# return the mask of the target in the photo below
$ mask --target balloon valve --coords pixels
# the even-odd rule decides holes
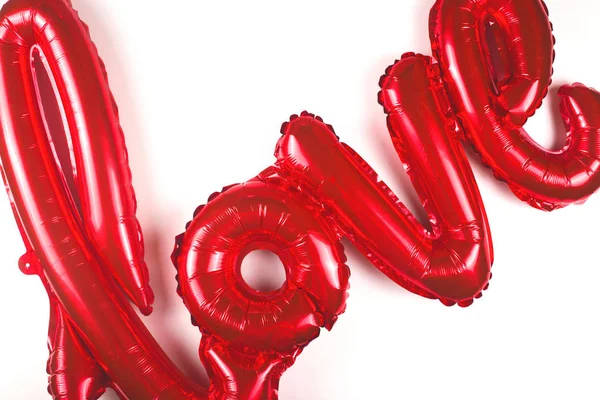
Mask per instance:
[[[34,252],[30,251],[20,257],[18,262],[19,270],[26,275],[35,275],[39,273],[39,262]]]

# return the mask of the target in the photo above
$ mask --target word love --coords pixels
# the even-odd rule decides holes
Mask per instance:
[[[56,399],[96,399],[110,386],[126,399],[276,399],[280,377],[307,344],[319,335],[321,327],[331,328],[346,306],[349,272],[340,239],[345,236],[385,275],[414,293],[452,305],[468,306],[487,288],[493,256],[490,232],[479,191],[460,140],[470,141],[497,177],[507,182],[516,195],[538,209],[551,210],[586,200],[600,185],[600,94],[579,84],[561,88],[561,109],[569,134],[563,151],[548,152],[533,142],[521,127],[540,105],[550,84],[554,44],[547,10],[541,0],[437,0],[430,17],[433,58],[408,53],[382,76],[379,99],[387,115],[392,141],[430,218],[431,230],[424,229],[355,150],[340,142],[331,127],[307,111],[284,124],[275,154],[277,162],[246,183],[226,187],[197,209],[183,234],[177,237],[172,259],[177,269],[178,291],[202,334],[199,353],[212,381],[208,389],[188,379],[166,356],[128,302],[128,297],[145,315],[151,312],[153,297],[143,256],[142,233],[135,215],[136,205],[125,144],[103,66],[87,30],[67,0],[10,0],[0,12],[0,158],[15,216],[27,250],[18,264],[25,273],[38,275],[47,289],[51,307],[49,338],[49,393]],[[240,265],[247,253],[262,248],[277,253],[286,270],[286,281],[280,289],[266,293],[254,290],[241,278]],[[48,74],[71,153],[68,175],[50,131],[38,77]],[[74,190],[67,184],[72,174]]]

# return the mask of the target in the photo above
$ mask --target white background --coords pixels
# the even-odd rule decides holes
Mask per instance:
[[[378,80],[384,69],[404,52],[413,51],[429,54],[428,13],[434,0],[406,0],[357,2],[317,1],[212,1],[72,0],[86,22],[106,64],[113,92],[119,105],[128,146],[153,287],[157,295],[155,313],[144,320],[169,355],[187,374],[207,382],[196,353],[200,337],[175,291],[175,272],[169,260],[175,234],[180,233],[197,205],[222,186],[249,179],[275,160],[272,155],[282,121],[305,108],[322,116],[348,144],[354,147],[412,209],[423,215],[388,138],[382,109],[377,103]],[[600,399],[600,329],[598,311],[600,193],[584,204],[548,214],[523,205],[470,154],[491,224],[496,255],[490,290],[469,309],[449,308],[409,293],[380,274],[347,242],[352,288],[347,310],[331,332],[323,332],[283,376],[279,392],[282,400],[354,399],[466,400],[485,399]],[[0,196],[0,399],[47,399],[45,366],[48,307],[45,292],[38,279],[20,274],[16,262],[24,250],[6,196]],[[561,147],[564,137],[555,98],[558,85],[578,81],[600,88],[599,2],[590,0],[548,0],[556,37],[555,84],[545,105],[527,125],[529,133],[547,147]]]

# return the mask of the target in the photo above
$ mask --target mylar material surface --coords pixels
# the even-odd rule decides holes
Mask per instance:
[[[153,297],[143,256],[142,232],[135,216],[136,206],[124,140],[104,69],[85,26],[66,0],[10,0],[0,13],[0,153],[5,181],[27,252],[18,262],[22,272],[39,276],[50,298],[48,392],[56,399],[96,399],[110,386],[126,399],[277,399],[280,377],[323,327],[330,329],[345,309],[350,274],[340,239],[346,236],[383,274],[412,292],[450,305],[469,306],[487,288],[494,255],[490,231],[479,191],[460,141],[465,133],[500,179],[506,180],[518,196],[538,208],[550,210],[587,199],[598,187],[600,100],[598,93],[579,84],[562,88],[562,111],[571,134],[563,152],[549,152],[536,145],[521,128],[547,93],[553,58],[551,28],[542,1],[481,1],[438,0],[431,17],[434,58],[408,53],[389,68],[381,79],[379,100],[385,111],[392,142],[429,217],[430,228],[423,227],[360,156],[340,140],[321,118],[305,111],[284,123],[275,152],[276,162],[248,182],[224,188],[196,211],[185,232],[177,237],[172,259],[177,269],[178,291],[203,337],[198,352],[210,375],[209,389],[190,380],[169,360],[129,303],[130,298],[144,314],[150,313]],[[241,277],[241,262],[248,253],[260,249],[272,250],[282,261],[287,276],[282,288],[264,293],[251,288]],[[57,98],[70,151],[70,166],[60,161],[41,100],[36,59],[41,60]],[[493,55],[482,38],[493,38],[498,47]],[[65,167],[71,168],[75,188],[69,188]]]
[[[584,201],[600,187],[600,93],[581,84],[567,85],[559,90],[561,115],[568,133],[564,148],[559,151],[549,151],[538,145],[522,128],[528,118],[539,108],[551,82],[554,39],[546,5],[540,0],[494,0],[482,1],[460,0],[438,0],[430,14],[430,34],[434,57],[438,60],[450,100],[466,136],[497,177],[506,182],[517,196],[534,207],[548,211]],[[492,51],[487,40],[490,28],[496,43]]]
[[[46,122],[41,105],[36,75],[43,73],[32,68],[34,57],[40,57],[51,79],[55,92],[60,99],[59,103],[68,140],[71,146],[72,168],[78,196],[69,200],[81,211],[80,223],[98,250],[102,260],[119,284],[144,313],[150,313],[153,296],[149,283],[148,271],[143,259],[143,247],[139,225],[135,216],[136,203],[123,135],[119,127],[118,112],[107,84],[104,68],[88,35],[87,28],[70,9],[64,1],[15,1],[6,4],[0,15],[0,43],[2,98],[1,116],[5,135],[11,132],[23,137],[28,131],[40,141],[46,141],[50,151],[46,161],[52,163],[55,151],[51,140],[46,139]],[[15,156],[25,161],[33,157],[37,149],[29,149]],[[32,184],[41,185],[41,180]]]
[[[84,25],[68,3],[62,0],[12,1],[5,5],[0,13],[0,115],[2,133],[0,152],[5,180],[19,226],[28,252],[18,262],[24,272],[39,275],[48,290],[51,307],[49,338],[50,357],[48,363],[49,391],[55,399],[96,399],[108,384],[125,397],[133,399],[170,398],[206,398],[206,391],[187,380],[169,360],[139,319],[120,289],[124,289],[148,312],[152,297],[147,285],[147,275],[142,259],[141,236],[135,216],[135,204],[125,153],[125,146],[101,63]],[[32,64],[35,51],[43,56],[53,77],[73,145],[79,196],[82,205],[80,214],[60,170],[45,127],[45,121],[36,91],[36,83]]]
[[[287,187],[277,168],[269,168],[252,181],[229,187],[211,197],[207,205],[198,208],[184,235],[178,237],[173,260],[178,269],[178,290],[203,336],[200,353],[217,392],[226,393],[226,398],[257,399],[276,399],[279,377],[292,363],[303,347],[319,335],[321,327],[331,328],[339,315],[344,311],[348,285],[349,271],[339,238],[326,219],[317,212],[319,206],[303,193]],[[241,276],[241,262],[247,254],[258,249],[270,250],[279,256],[285,268],[286,279],[282,287],[270,292],[259,292],[248,285]]]
[[[298,189],[313,196],[333,222],[342,236],[347,236],[358,249],[377,267],[390,278],[413,292],[431,298],[437,298],[446,304],[470,305],[487,285],[492,261],[492,249],[485,213],[477,186],[463,150],[448,130],[447,122],[437,111],[435,94],[430,88],[427,65],[421,58],[407,61],[394,70],[385,80],[381,97],[390,116],[389,123],[395,146],[429,215],[432,228],[430,232],[422,227],[366,162],[348,146],[340,142],[331,129],[318,118],[306,113],[283,125],[283,133],[276,150],[277,164],[290,178]],[[423,108],[424,103],[433,108]]]

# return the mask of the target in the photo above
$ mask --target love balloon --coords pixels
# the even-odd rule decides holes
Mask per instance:
[[[469,141],[498,178],[506,182],[517,196],[535,207],[548,211],[586,200],[600,185],[600,94],[580,84],[561,88],[561,113],[569,133],[563,151],[549,152],[532,141],[522,127],[540,105],[551,81],[554,43],[547,11],[541,0],[438,0],[431,13],[430,26],[433,58],[409,53],[388,69],[382,78],[379,99],[386,113],[392,141],[429,216],[432,230],[423,228],[355,150],[340,142],[331,127],[307,111],[285,123],[275,153],[277,161],[248,182],[224,188],[196,210],[184,233],[177,237],[172,259],[177,269],[178,291],[202,334],[199,352],[212,383],[205,389],[183,375],[161,349],[128,302],[127,296],[145,315],[151,312],[153,297],[143,256],[142,233],[135,216],[136,205],[123,135],[119,127],[117,109],[108,87],[105,70],[87,30],[67,0],[10,0],[0,12],[0,155],[9,196],[27,251],[18,263],[23,272],[40,276],[52,304],[49,333],[49,393],[56,399],[96,399],[110,386],[127,399],[276,399],[280,377],[306,345],[318,336],[321,327],[331,328],[346,306],[349,272],[340,239],[345,236],[385,275],[415,294],[466,307],[487,288],[493,256],[490,232],[480,194],[460,141]],[[258,248],[276,252],[286,269],[286,281],[280,289],[266,293],[252,289],[241,277],[240,266],[245,255]],[[70,149],[74,191],[70,191],[40,97],[39,71],[32,62],[39,57],[54,89]]]

